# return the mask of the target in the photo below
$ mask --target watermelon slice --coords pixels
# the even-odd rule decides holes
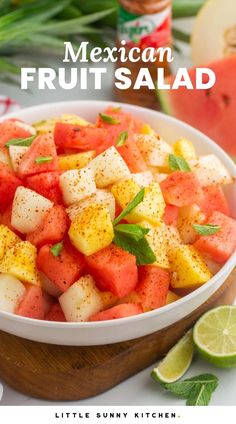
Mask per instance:
[[[188,90],[184,87],[181,87],[177,90],[158,90],[157,93],[161,104],[162,110],[166,113],[174,116],[179,119],[184,121],[196,128],[200,130],[211,138],[230,154],[236,158],[236,144],[234,140],[236,136],[236,122],[235,118],[236,102],[236,54],[205,66],[214,71],[216,76],[216,83],[211,89],[203,90],[196,89]],[[189,75],[195,87],[196,67],[189,70]],[[167,82],[172,84],[175,76],[167,77]]]

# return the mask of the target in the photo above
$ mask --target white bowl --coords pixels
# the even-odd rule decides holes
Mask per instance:
[[[72,323],[49,322],[26,318],[0,311],[0,329],[9,333],[35,341],[63,345],[99,345],[120,342],[144,336],[166,327],[188,315],[208,299],[222,285],[233,269],[236,264],[236,251],[217,274],[205,284],[190,294],[173,303],[156,310],[139,315],[116,320],[100,322]],[[29,123],[46,119],[66,113],[75,113],[90,121],[94,122],[96,115],[110,105],[121,106],[126,110],[149,124],[170,143],[183,136],[191,140],[194,144],[199,154],[216,154],[229,171],[231,175],[236,177],[236,167],[234,163],[220,147],[199,131],[180,121],[155,111],[135,106],[110,102],[88,100],[90,101],[80,101],[64,102],[42,105],[21,110],[4,117],[0,121],[7,118],[14,117],[21,119]],[[232,210],[236,202],[236,184],[228,188],[227,194]]]

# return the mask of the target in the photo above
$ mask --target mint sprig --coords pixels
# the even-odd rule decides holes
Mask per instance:
[[[191,169],[188,163],[183,157],[174,155],[175,154],[169,154],[168,162],[169,166],[170,169],[174,171],[179,171],[190,172],[191,170]]]
[[[117,139],[116,143],[116,147],[120,147],[124,145],[125,145],[125,143],[128,137],[128,131],[124,131],[120,133]]]
[[[122,235],[115,231],[115,236],[113,240],[113,241],[116,245],[134,255],[136,258],[137,265],[142,265],[151,264],[156,261],[156,257],[149,244],[145,237],[144,237],[138,241],[137,241],[129,236],[127,236],[123,234]]]
[[[137,265],[141,265],[150,264],[156,261],[156,257],[149,244],[145,236],[151,230],[143,228],[139,225],[135,224],[122,224],[116,225],[126,216],[139,204],[143,201],[145,193],[145,189],[141,189],[140,191],[128,205],[121,213],[113,222],[114,230],[115,235],[113,241],[116,245],[134,255],[136,258]]]
[[[145,193],[145,189],[143,187],[134,198],[121,213],[113,222],[114,227],[115,226],[137,206],[143,201]]]
[[[215,375],[211,374],[201,374],[201,375],[193,377],[189,379],[185,379],[185,380],[172,383],[163,384],[164,388],[169,391],[176,396],[182,398],[187,399],[186,405],[190,406],[207,406],[210,402],[213,393],[218,385],[218,379]]]
[[[50,252],[56,257],[58,257],[60,255],[63,248],[63,242],[60,242],[55,244],[50,248]]]
[[[124,235],[127,237],[131,238],[136,241],[138,241],[142,239],[150,230],[142,227],[140,225],[132,224],[117,224],[119,225],[115,226],[115,231],[116,235],[118,232],[120,235],[120,236]]]
[[[197,233],[204,236],[212,235],[218,232],[221,228],[222,227],[218,225],[208,224],[203,225],[193,224],[192,226],[193,228],[196,232]]]
[[[103,113],[99,113],[100,118],[105,122],[110,124],[113,125],[118,124],[121,122],[118,119],[114,118],[111,116]]]
[[[47,163],[51,162],[53,158],[51,157],[53,156],[40,156],[36,158],[35,161],[36,164],[40,164]]]
[[[24,146],[28,147],[31,146],[32,143],[36,137],[34,134],[33,136],[26,138],[14,138],[10,140],[6,143],[5,142],[5,147],[9,148],[11,146]]]

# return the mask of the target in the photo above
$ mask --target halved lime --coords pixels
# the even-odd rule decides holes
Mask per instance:
[[[185,373],[188,369],[192,361],[194,348],[192,337],[192,330],[190,330],[182,337],[174,347],[170,350],[162,361],[160,361],[156,368],[154,368],[151,374],[152,378],[160,382],[165,383],[171,383],[176,381],[180,379]]]
[[[218,367],[227,368],[232,368],[236,367],[236,306],[224,305],[226,306],[220,306],[209,311],[202,316],[197,322],[194,327],[193,336],[194,343],[202,356],[211,363]]]

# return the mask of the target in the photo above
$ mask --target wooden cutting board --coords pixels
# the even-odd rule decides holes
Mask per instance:
[[[217,305],[233,303],[236,296],[236,271],[234,271],[221,288],[204,304],[188,316],[167,328],[150,335],[130,341],[111,345],[82,347],[58,346],[34,342],[4,333],[0,331],[0,378],[15,389],[32,397],[61,401],[66,400],[79,400],[97,395],[109,389],[153,363],[167,352],[204,312]]]

